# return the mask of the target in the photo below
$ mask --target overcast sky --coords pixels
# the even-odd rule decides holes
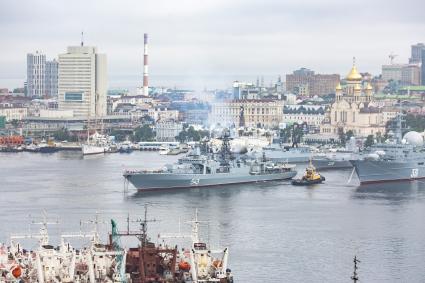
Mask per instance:
[[[26,53],[42,50],[50,59],[65,51],[67,46],[79,44],[81,31],[84,30],[86,45],[96,45],[100,53],[107,53],[109,80],[112,86],[135,84],[142,71],[143,33],[149,32],[150,72],[152,84],[174,84],[180,86],[204,85],[210,88],[227,84],[229,80],[264,75],[268,77],[286,74],[300,67],[307,67],[321,73],[340,73],[345,76],[350,68],[353,56],[357,57],[357,66],[361,72],[369,71],[375,74],[380,72],[381,65],[389,62],[388,55],[392,52],[399,55],[397,62],[407,62],[411,44],[425,41],[425,0],[394,1],[390,0],[362,0],[354,1],[332,0],[139,0],[132,1],[122,0],[111,1],[102,0],[39,0],[0,0],[0,87],[14,87],[16,83],[24,82],[26,74]]]

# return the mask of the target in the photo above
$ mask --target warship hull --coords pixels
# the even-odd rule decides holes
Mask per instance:
[[[182,174],[160,173],[124,173],[124,176],[133,186],[142,191],[147,190],[172,189],[179,188],[187,188],[206,187],[224,185],[250,183],[272,181],[285,180],[292,179],[297,174],[295,170],[282,173],[274,174],[255,175],[247,174],[245,175],[234,172],[229,173],[211,174]]]
[[[408,181],[417,179],[421,179],[425,178],[425,165],[423,161],[410,161],[406,162],[388,161],[364,160],[353,160],[349,162],[351,162],[354,167],[360,182],[360,184],[365,184],[382,182],[399,181]]]
[[[275,162],[280,162],[299,163],[305,163],[309,162],[311,155],[312,154],[276,154],[272,153],[274,154],[266,154],[267,159],[272,161]]]
[[[319,170],[325,170],[340,169],[351,168],[353,167],[352,163],[348,160],[339,160],[319,159],[312,159],[312,163],[315,168]]]

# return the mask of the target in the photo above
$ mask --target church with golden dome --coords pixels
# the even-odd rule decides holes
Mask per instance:
[[[379,133],[383,135],[385,131],[386,122],[381,108],[375,107],[373,99],[373,89],[370,82],[364,82],[362,76],[358,71],[355,62],[353,58],[353,65],[350,71],[346,77],[344,85],[338,84],[335,90],[335,101],[331,106],[328,113],[327,122],[321,125],[321,133],[328,134],[338,134],[342,129],[345,133],[350,130],[353,131],[354,135],[360,137],[365,137]]]

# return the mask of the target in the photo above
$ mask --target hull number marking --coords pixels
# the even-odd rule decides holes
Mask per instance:
[[[413,168],[411,172],[411,176],[409,177],[413,178],[417,178],[418,176],[418,169],[417,168]]]

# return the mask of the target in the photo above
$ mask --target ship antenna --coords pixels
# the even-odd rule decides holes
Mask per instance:
[[[81,47],[85,46],[84,45],[84,34],[82,30],[81,35]]]
[[[355,255],[353,262],[354,262],[354,267],[353,276],[352,274],[351,278],[353,281],[354,282],[358,282],[359,280],[358,276],[357,271],[358,270],[357,263],[361,263],[360,262]]]

